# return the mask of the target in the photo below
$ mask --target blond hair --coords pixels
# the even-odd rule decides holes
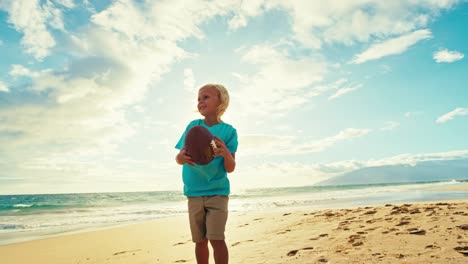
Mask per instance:
[[[224,113],[229,105],[230,98],[227,90],[223,85],[219,84],[206,84],[199,88],[199,93],[202,89],[209,88],[214,88],[218,93],[218,97],[220,101],[220,103],[217,109],[216,117],[218,122],[221,122],[221,117]]]

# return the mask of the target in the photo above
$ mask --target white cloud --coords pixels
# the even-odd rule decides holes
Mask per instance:
[[[468,115],[468,108],[462,108],[458,107],[452,111],[441,116],[435,121],[438,123],[444,123],[450,120],[455,118],[457,116],[461,116]]]
[[[247,50],[243,49],[237,52],[243,53],[242,60],[247,63],[260,67],[258,71],[251,75],[242,75],[238,74],[238,78],[241,80],[240,89],[233,92],[233,96],[237,97],[242,106],[241,113],[244,116],[260,116],[266,118],[276,115],[284,115],[288,111],[296,108],[306,103],[312,95],[306,90],[313,84],[319,82],[324,78],[322,76],[327,70],[325,63],[308,58],[290,58],[287,52],[283,50],[277,49],[269,45],[257,45]]]
[[[319,141],[302,144],[296,148],[296,151],[301,153],[314,152],[321,152],[331,147],[339,142],[349,140],[367,135],[372,130],[368,129],[362,129],[348,128],[341,131],[337,134],[333,136],[319,140]]]
[[[433,37],[430,31],[426,29],[420,30],[395,38],[386,41],[381,43],[374,44],[362,53],[356,55],[352,61],[352,63],[359,64],[372,60],[379,59],[383,57],[396,54],[400,54],[407,50],[411,46],[422,40],[427,39]]]
[[[242,166],[238,166],[235,177],[231,181],[231,188],[234,193],[238,190],[250,188],[268,187],[272,188],[277,187],[308,186],[320,182],[338,174],[337,173],[323,172],[323,165],[310,164],[306,164],[298,162],[284,162],[270,163],[268,162],[248,167]]]
[[[242,144],[243,151],[238,156],[263,155],[289,155],[294,154],[315,153],[322,152],[341,142],[350,140],[367,135],[372,130],[368,129],[363,129],[347,128],[335,135],[314,141],[301,139],[296,137],[288,136],[264,135],[249,135],[241,136],[239,140]]]
[[[250,1],[241,1],[239,7],[236,11],[235,9],[235,14],[231,19],[229,22],[229,27],[232,29],[236,29],[247,26],[248,21],[248,17],[254,17],[260,15],[263,11],[264,13],[264,0],[252,0]]]
[[[52,0],[56,3],[68,8],[72,8],[75,7],[74,1],[72,0]]]
[[[9,88],[1,81],[0,82],[0,92],[9,92]]]
[[[389,121],[384,124],[386,125],[379,130],[385,131],[388,131],[393,130],[399,127],[400,125],[400,123],[393,121]]]
[[[18,64],[11,67],[9,74],[14,78],[27,77],[32,80],[29,86],[38,97],[48,102],[43,104],[25,105],[0,110],[1,131],[11,136],[0,138],[0,144],[9,158],[26,161],[39,153],[30,149],[39,149],[55,154],[81,152],[93,153],[96,158],[115,154],[120,144],[137,133],[134,120],[130,121],[126,111],[132,111],[134,105],[142,100],[150,87],[169,71],[174,62],[190,56],[177,43],[185,38],[202,36],[199,26],[205,21],[218,14],[224,14],[226,8],[222,4],[174,2],[158,2],[136,3],[132,1],[118,1],[91,17],[92,23],[69,35],[72,53],[68,64],[60,68],[41,70],[34,70]],[[50,13],[45,14],[47,6],[39,6],[38,2],[15,1],[12,5],[10,15],[16,28],[26,33],[23,39],[33,39],[39,34],[47,35],[53,40],[46,28],[53,23],[46,18]],[[48,54],[52,45],[30,44],[30,49],[36,49],[34,55],[41,59]],[[26,17],[25,9],[30,11],[30,18]],[[160,98],[156,101],[161,104],[164,100]]]
[[[23,35],[21,42],[26,49],[26,52],[33,55],[36,59],[41,60],[50,55],[50,50],[54,47],[56,43],[51,33],[48,29],[48,26],[64,31],[63,18],[62,11],[56,7],[52,2],[48,1],[41,4],[38,0],[17,0],[5,5],[8,13],[9,13],[9,22],[14,26],[17,31],[22,33]]]
[[[421,162],[439,160],[445,160],[464,159],[468,158],[468,150],[462,150],[460,151],[454,151],[434,153],[418,154],[403,154],[395,156],[385,158],[377,160],[369,160],[365,162],[362,162],[362,166],[365,167],[383,166],[390,165],[409,165],[413,166]]]
[[[231,28],[235,29],[247,25],[249,18],[257,16],[265,12],[278,8],[287,11],[291,18],[291,25],[294,39],[309,48],[321,48],[324,44],[342,43],[349,45],[359,42],[366,43],[373,39],[383,40],[404,34],[426,27],[431,20],[439,14],[441,10],[450,8],[459,2],[458,0],[439,0],[429,1],[421,0],[411,1],[401,0],[389,1],[367,0],[355,0],[343,1],[337,0],[325,1],[281,1],[255,1],[246,8],[240,5],[239,12],[230,22]]]
[[[421,111],[410,111],[408,112],[407,112],[403,115],[407,118],[410,118],[416,116],[421,115],[424,113]]]
[[[19,77],[25,76],[26,77],[35,77],[39,76],[39,74],[35,72],[33,72],[29,69],[27,68],[22,65],[16,64],[15,64],[11,66],[11,71],[10,69],[9,75],[16,78]]]
[[[344,84],[348,82],[348,80],[344,78],[341,78],[330,84],[323,84],[315,86],[307,90],[309,90],[306,96],[312,96],[310,97],[319,96],[329,91],[340,89]]]
[[[363,86],[361,85],[363,84],[359,84],[351,87],[346,87],[338,89],[335,93],[335,94],[332,95],[327,99],[331,100],[341,96],[348,93],[356,90]]]
[[[447,49],[443,49],[433,53],[433,58],[437,63],[445,62],[448,63],[454,62],[460,60],[464,58],[464,54],[457,51],[448,51]]]

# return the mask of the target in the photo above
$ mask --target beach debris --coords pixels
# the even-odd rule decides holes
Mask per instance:
[[[291,213],[284,213],[283,216],[291,215]]]
[[[183,263],[187,262],[187,260],[182,259],[174,261],[174,263]]]
[[[458,227],[463,230],[468,230],[468,224],[464,224],[457,226]]]
[[[468,256],[468,246],[463,246],[465,247],[456,247],[453,249],[460,253],[466,256]]]
[[[409,228],[408,231],[409,234],[418,235],[422,235],[426,234],[426,231],[423,229],[413,228]]]

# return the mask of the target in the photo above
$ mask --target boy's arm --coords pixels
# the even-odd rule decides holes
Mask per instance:
[[[233,172],[235,169],[236,164],[235,159],[235,153],[231,153],[224,142],[218,137],[215,137],[216,144],[218,148],[218,151],[217,156],[222,156],[224,159],[224,164],[225,170],[229,173]]]
[[[235,153],[229,153],[228,151],[228,155],[224,156],[224,166],[227,172],[230,173],[234,171],[235,169],[236,164],[235,157]]]

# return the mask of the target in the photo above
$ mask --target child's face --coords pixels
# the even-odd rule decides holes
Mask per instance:
[[[214,88],[210,87],[207,87],[200,90],[198,96],[198,110],[200,114],[206,117],[209,116],[216,116],[217,112],[217,108],[220,104],[220,100],[218,95],[218,91]]]

